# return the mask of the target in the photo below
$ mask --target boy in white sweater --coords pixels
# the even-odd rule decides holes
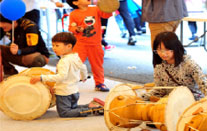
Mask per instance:
[[[99,108],[103,108],[103,104],[105,103],[97,98],[96,97],[92,103],[84,105],[78,105],[79,94],[78,85],[77,85],[80,80],[85,81],[86,81],[87,77],[87,69],[85,64],[83,64],[79,57],[77,53],[72,52],[72,50],[76,42],[76,38],[74,37],[72,33],[66,32],[62,32],[57,34],[52,38],[52,43],[53,51],[54,51],[56,55],[61,57],[57,65],[57,73],[53,75],[42,75],[39,77],[35,77],[31,78],[31,84],[34,84],[39,81],[45,81],[56,82],[56,83],[54,87],[54,91],[52,90],[51,89],[51,93],[55,93],[56,97],[56,101],[57,111],[60,117],[78,117],[89,116],[87,115],[93,113],[97,114],[98,113],[103,114],[103,110],[98,110]]]

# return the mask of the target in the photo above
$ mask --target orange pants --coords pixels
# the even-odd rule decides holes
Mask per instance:
[[[83,64],[88,57],[89,62],[91,66],[91,68],[95,82],[95,85],[102,84],[104,84],[104,70],[103,66],[104,58],[104,52],[100,43],[100,45],[83,45],[76,43],[75,48],[74,46],[73,51],[78,53],[81,60],[82,60]]]

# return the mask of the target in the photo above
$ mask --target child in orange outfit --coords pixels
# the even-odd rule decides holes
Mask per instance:
[[[104,83],[104,71],[103,66],[104,56],[104,52],[102,48],[101,42],[102,38],[101,25],[101,18],[108,18],[113,15],[111,14],[113,13],[105,13],[101,11],[100,10],[97,6],[88,6],[92,3],[91,2],[90,0],[67,0],[67,2],[70,6],[74,8],[74,9],[70,14],[69,32],[73,32],[77,39],[77,42],[73,50],[73,51],[78,52],[79,56],[84,63],[87,57],[88,58],[93,74],[95,82],[96,88],[95,86],[95,90],[107,92],[109,90]]]

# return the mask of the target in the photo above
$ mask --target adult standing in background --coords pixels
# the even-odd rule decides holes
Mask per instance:
[[[185,0],[142,0],[142,21],[145,21],[149,23],[149,27],[151,34],[151,46],[153,51],[153,42],[157,34],[161,33],[159,32],[170,31],[175,32],[177,28],[183,17],[184,17],[188,16]]]
[[[136,41],[135,35],[136,35],[134,30],[135,26],[135,25],[132,18],[131,18],[130,14],[128,10],[127,0],[119,0],[120,2],[120,6],[118,10],[121,16],[122,17],[127,29],[129,33],[129,37],[130,36],[128,41],[128,45],[135,45]]]

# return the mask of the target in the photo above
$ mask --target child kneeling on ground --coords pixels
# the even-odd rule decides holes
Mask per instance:
[[[90,115],[88,114],[103,115],[103,110],[104,102],[98,98],[94,98],[94,99],[91,103],[84,105],[78,105],[79,96],[78,83],[81,79],[84,83],[85,82],[87,78],[87,69],[85,64],[83,64],[79,57],[77,53],[72,52],[72,50],[76,42],[76,39],[72,33],[66,32],[62,32],[57,34],[52,38],[52,48],[56,55],[61,57],[57,65],[57,70],[56,74],[52,75],[42,75],[39,77],[32,77],[30,81],[32,85],[33,84],[37,83],[35,82],[43,81],[56,82],[56,83],[53,90],[49,90],[52,92],[50,93],[55,93],[56,97],[56,101],[57,111],[60,117],[82,117]]]

